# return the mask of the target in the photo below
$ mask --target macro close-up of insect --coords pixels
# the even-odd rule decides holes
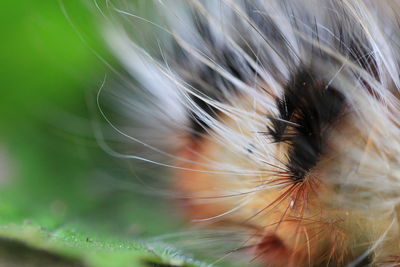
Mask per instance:
[[[107,154],[90,167],[95,178],[89,185],[91,204],[68,222],[85,221],[89,230],[94,220],[101,230],[109,223],[112,235],[119,229],[122,240],[136,242],[149,254],[139,255],[140,261],[115,266],[263,266],[267,267],[338,266],[400,266],[400,0],[135,0],[111,1],[91,1],[88,9],[95,16],[93,32],[98,32],[104,47],[95,47],[82,32],[67,3],[59,2],[63,15],[70,26],[104,69],[95,70],[89,80],[94,83],[83,98],[88,111],[87,119],[79,122],[87,128],[85,146],[99,148],[94,154]],[[73,117],[62,112],[56,125],[65,126],[65,132],[83,136],[72,124]],[[52,209],[72,206],[66,200],[53,202]],[[188,253],[188,257],[166,252],[170,246]],[[85,258],[87,266],[112,266],[92,261]],[[120,192],[129,188],[122,200]],[[94,217],[88,216],[92,204]],[[85,243],[97,243],[86,237]],[[96,158],[87,152],[85,158]]]
[[[149,101],[149,106],[137,103],[137,118],[151,124],[149,131],[156,132],[152,139],[143,140],[156,154],[161,151],[173,170],[174,188],[181,197],[186,215],[193,223],[206,224],[205,228],[225,228],[241,234],[235,250],[248,255],[249,261],[268,266],[392,266],[398,265],[400,252],[398,215],[399,193],[399,80],[400,3],[396,1],[270,1],[194,1],[153,1],[161,19],[154,21],[134,12],[119,10],[120,14],[130,17],[131,23],[148,24],[155,32],[148,47],[141,45],[129,32],[129,22],[108,34],[111,46],[144,95],[137,102]],[[157,147],[163,140],[171,146],[168,152]]]

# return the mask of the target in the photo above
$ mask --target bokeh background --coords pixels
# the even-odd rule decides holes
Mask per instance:
[[[133,177],[146,175],[136,170],[133,163],[111,157],[100,148],[93,134],[93,111],[90,107],[94,92],[99,89],[105,74],[110,72],[103,59],[113,65],[113,57],[108,53],[99,29],[98,18],[92,1],[70,0],[11,1],[1,0],[0,11],[1,38],[0,47],[0,216],[0,266],[81,266],[142,266],[162,266],[157,264],[184,265],[175,257],[166,256],[155,247],[144,245],[138,240],[174,231],[181,226],[180,220],[174,216],[171,207],[156,196],[137,193],[131,184]]]

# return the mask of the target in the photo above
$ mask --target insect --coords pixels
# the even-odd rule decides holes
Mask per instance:
[[[399,216],[400,184],[399,74],[400,62],[400,2],[384,0],[209,0],[165,1],[151,1],[152,12],[141,13],[136,9],[114,7],[121,18],[117,27],[108,27],[107,36],[114,53],[128,72],[121,86],[131,94],[116,94],[139,128],[132,139],[148,150],[147,155],[135,157],[169,168],[173,172],[174,192],[180,196],[188,220],[211,229],[229,229],[242,235],[235,251],[247,255],[249,264],[254,262],[266,266],[400,266]]]

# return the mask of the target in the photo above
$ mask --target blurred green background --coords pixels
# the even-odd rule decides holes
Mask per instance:
[[[2,0],[0,7],[1,40],[0,44],[1,74],[0,102],[0,266],[8,266],[64,266],[77,266],[81,264],[91,266],[152,266],[183,266],[182,261],[164,255],[136,240],[173,231],[179,227],[180,221],[171,217],[171,207],[153,196],[141,195],[114,185],[114,181],[126,180],[137,175],[127,163],[109,156],[97,146],[91,126],[92,115],[87,105],[92,92],[99,88],[105,74],[110,71],[95,53],[112,63],[113,59],[106,51],[98,26],[93,1],[69,0],[42,0],[36,1],[26,0],[14,1]],[[160,263],[145,263],[145,259]]]

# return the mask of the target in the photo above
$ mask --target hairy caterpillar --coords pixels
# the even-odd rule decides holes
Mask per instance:
[[[154,15],[135,8],[112,6],[119,18],[117,26],[107,28],[108,41],[128,74],[120,80],[114,95],[120,106],[139,129],[119,132],[146,148],[142,155],[138,152],[133,157],[171,168],[174,174],[174,191],[180,196],[188,218],[197,223],[205,223],[209,229],[229,229],[242,234],[242,240],[237,243],[237,250],[248,255],[248,262],[257,262],[267,266],[400,266],[400,252],[399,203],[400,199],[399,124],[400,2],[387,0],[176,0],[152,1]]]

